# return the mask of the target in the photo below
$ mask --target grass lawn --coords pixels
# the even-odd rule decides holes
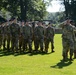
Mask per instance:
[[[53,53],[49,53],[51,52],[50,48],[51,49],[49,46],[49,50],[48,54],[32,54],[32,55],[28,53],[29,54],[20,55],[16,56],[12,55],[6,55],[8,56],[4,55],[2,57],[0,53],[0,75],[76,75],[76,69],[75,71],[76,67],[76,60],[75,60],[71,62],[69,61],[65,62],[61,61],[62,59],[62,47],[61,36],[60,34],[56,34],[55,37],[55,41],[54,39],[55,43],[55,52]]]

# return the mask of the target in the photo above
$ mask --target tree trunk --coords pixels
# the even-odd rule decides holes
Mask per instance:
[[[20,0],[20,4],[21,16],[21,20],[26,20],[26,13],[27,15],[25,8],[24,1],[22,0]]]

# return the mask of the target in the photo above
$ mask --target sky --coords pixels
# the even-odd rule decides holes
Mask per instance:
[[[62,2],[60,1],[53,0],[51,3],[51,5],[47,7],[47,11],[50,12],[58,12],[65,11],[65,10],[64,6],[60,4]]]

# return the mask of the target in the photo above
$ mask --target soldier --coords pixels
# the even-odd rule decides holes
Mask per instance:
[[[72,58],[74,50],[74,33],[76,30],[75,26],[74,26],[70,24],[70,20],[69,19],[67,20],[59,26],[62,27],[62,38],[63,52],[63,60],[66,60],[67,58],[67,53],[70,48],[70,60],[72,60]]]
[[[35,50],[36,50],[37,52],[40,45],[40,49],[43,53],[43,48],[44,36],[44,29],[42,25],[42,22],[40,21],[38,22],[38,26],[35,27],[34,32],[34,38],[35,36],[34,41]]]
[[[54,52],[54,39],[55,31],[51,24],[52,23],[49,23],[47,29],[46,27],[45,36],[45,50],[47,54],[48,50],[50,41],[51,43],[51,49],[52,51],[50,52]]]
[[[33,51],[32,50],[32,27],[29,26],[29,22],[27,20],[25,24],[22,28],[23,32],[22,31],[23,41],[23,52],[25,52],[25,48],[27,51],[27,44],[29,47],[29,52]]]
[[[7,49],[6,48],[6,44],[7,36],[7,32],[6,28],[7,26],[7,22],[6,22],[2,25],[3,27],[3,50]]]
[[[0,24],[0,50],[2,45],[2,41],[3,39],[2,40],[3,29],[2,24]]]
[[[74,48],[74,57],[76,60],[76,34],[75,32],[75,36],[74,43],[75,43]]]
[[[23,45],[23,39],[22,32],[22,28],[24,25],[24,21],[22,21],[19,26],[20,26],[20,31],[19,42],[19,48],[21,54],[21,49]]]
[[[18,24],[17,23],[17,19],[16,18],[12,18],[13,23],[10,25],[11,35],[11,45],[13,53],[14,53],[16,49],[16,52],[18,52],[18,43],[20,32],[20,28]],[[15,50],[14,49],[15,47]]]
[[[74,37],[73,35],[74,41],[74,57],[76,60],[76,32],[74,32]],[[75,25],[74,21],[70,21],[70,24],[74,26],[75,26]]]
[[[10,36],[11,38],[10,26],[9,21],[8,24],[6,26],[6,34],[7,38],[6,36],[7,46],[7,50],[9,53],[10,49],[10,38],[11,40]]]

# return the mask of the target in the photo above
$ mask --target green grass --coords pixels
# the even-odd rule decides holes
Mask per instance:
[[[54,39],[55,43],[55,51],[54,53],[50,53],[51,49],[50,51],[51,48],[49,46],[49,50],[48,54],[32,54],[34,55],[27,54],[15,56],[14,55],[0,56],[0,75],[76,75],[76,70],[75,72],[76,66],[76,60],[75,60],[71,62],[67,61],[68,62],[64,62],[60,61],[62,60],[62,48],[61,35],[59,34],[57,35],[56,33],[55,37],[55,41]]]

